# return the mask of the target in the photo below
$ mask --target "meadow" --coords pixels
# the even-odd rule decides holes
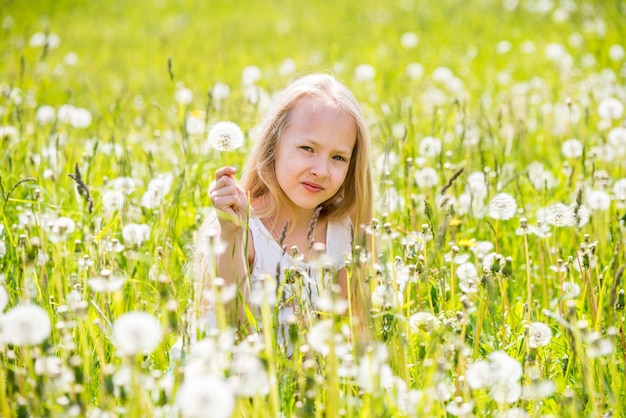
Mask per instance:
[[[626,352],[624,279],[626,222],[626,3],[622,0],[468,0],[326,1],[55,0],[0,0],[0,417],[536,417],[626,417]],[[365,327],[356,325],[354,315],[331,297],[309,323],[295,320],[289,330],[289,350],[281,348],[271,317],[271,298],[262,298],[263,333],[228,327],[209,328],[200,311],[206,280],[189,269],[191,246],[200,223],[212,210],[207,191],[216,169],[226,162],[243,168],[261,115],[275,93],[296,76],[319,71],[332,73],[354,92],[366,115],[374,147],[375,214],[362,228],[373,244],[347,254],[349,277],[367,284],[369,310]],[[245,133],[245,145],[226,154],[207,147],[207,133],[218,121],[234,121]],[[221,287],[204,294],[219,304]]]

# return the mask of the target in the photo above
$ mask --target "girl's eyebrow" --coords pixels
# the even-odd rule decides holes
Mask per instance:
[[[342,155],[348,156],[352,155],[352,150],[338,148],[334,148],[333,151]],[[313,139],[307,138],[306,137],[305,141],[315,146],[320,146],[320,143]]]

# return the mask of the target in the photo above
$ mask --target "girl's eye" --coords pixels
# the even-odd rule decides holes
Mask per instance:
[[[308,152],[312,152],[314,150],[309,146],[301,146],[300,148]]]
[[[346,160],[343,156],[337,155],[333,157],[334,160],[341,161],[345,162]]]

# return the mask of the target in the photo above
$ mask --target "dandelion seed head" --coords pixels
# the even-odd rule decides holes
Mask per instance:
[[[56,117],[56,113],[55,109],[51,106],[47,105],[41,105],[37,110],[35,114],[35,118],[37,122],[43,125],[49,124],[55,121]]]
[[[0,259],[4,258],[7,252],[7,248],[5,243],[4,240],[0,239]]]
[[[442,143],[440,139],[430,136],[426,136],[420,141],[419,146],[419,155],[423,157],[428,158],[435,157],[441,154],[442,150]]]
[[[235,394],[229,384],[223,378],[213,375],[207,375],[192,379],[186,378],[177,393],[176,403],[183,417],[188,418],[226,418],[231,417],[235,407]]]
[[[122,235],[125,245],[131,247],[139,247],[150,238],[150,227],[146,224],[142,224],[130,223],[125,225],[122,229]]]
[[[6,343],[12,344],[18,346],[33,346],[41,344],[50,336],[52,329],[50,318],[47,312],[39,306],[31,304],[21,304],[12,308],[4,315],[3,322],[3,338]]]
[[[517,203],[514,197],[506,193],[500,193],[493,197],[488,206],[488,215],[492,218],[498,220],[508,220],[514,216],[517,210]]]
[[[333,325],[332,320],[323,320],[317,322],[311,327],[307,336],[307,341],[310,348],[323,355],[328,355],[330,352],[330,343],[334,340]]]
[[[423,76],[424,72],[424,69],[422,65],[418,63],[414,62],[407,64],[406,68],[405,69],[405,73],[408,79],[414,80],[419,79]]]
[[[575,226],[575,220],[573,212],[570,207],[561,203],[556,203],[546,208],[544,212],[538,214],[538,218],[543,215],[545,218],[545,223],[555,226],[560,227]]]
[[[205,117],[204,112],[192,112],[187,116],[185,123],[185,128],[188,134],[194,136],[200,136],[205,134],[206,128]]]
[[[372,303],[375,307],[380,307],[384,308],[393,307],[397,306],[402,300],[402,295],[398,292],[399,293],[394,292],[393,288],[387,284],[379,284],[374,290],[371,295],[371,299]]]
[[[523,399],[539,400],[547,398],[555,393],[556,389],[556,385],[553,381],[549,380],[539,380],[535,381],[532,381],[522,387]]]
[[[550,343],[552,336],[552,331],[550,327],[543,323],[537,322],[533,322],[530,326],[528,331],[529,339],[528,345],[532,348],[536,348],[542,346],[546,346]]]
[[[231,387],[236,395],[245,397],[264,396],[268,394],[270,390],[269,377],[260,359],[255,355],[244,352],[242,353],[235,353],[231,366],[231,374],[228,379],[228,383]]]
[[[523,371],[522,367],[519,361],[511,357],[503,351],[496,351],[489,354],[488,358],[490,363],[492,376],[494,383],[517,382],[522,377]]]
[[[407,32],[403,33],[400,40],[401,44],[404,48],[409,49],[415,48],[418,44],[419,43],[419,39],[418,35],[413,32]]]
[[[183,86],[179,86],[176,91],[175,94],[175,101],[179,104],[183,105],[187,105],[191,103],[193,99],[193,92],[189,89]]]
[[[582,156],[584,148],[582,144],[578,139],[573,138],[567,140],[562,144],[561,151],[564,157],[574,159],[580,158]]]
[[[205,148],[211,148],[220,151],[230,152],[242,146],[244,142],[244,134],[238,125],[229,121],[222,121],[217,123],[210,129]]]
[[[123,209],[125,201],[125,196],[123,193],[116,190],[108,190],[103,193],[101,197],[102,205],[104,212],[109,216],[115,212]]]
[[[471,400],[466,402],[462,398],[458,397],[460,398],[456,398],[446,405],[446,410],[450,415],[455,416],[463,417],[467,416],[471,414],[475,403]]]
[[[626,149],[626,127],[619,126],[610,130],[607,136],[608,143],[619,150],[621,155],[624,153],[623,150]]]
[[[440,327],[440,322],[437,317],[436,317],[429,312],[418,312],[411,315],[409,319],[409,326],[412,332],[414,333],[422,330],[429,333],[435,330]]]
[[[414,176],[418,187],[423,188],[429,188],[436,187],[439,183],[439,176],[436,170],[430,167],[425,167],[416,171]]]
[[[611,201],[609,194],[603,190],[593,190],[588,192],[586,198],[587,204],[590,210],[595,211],[605,211],[609,209]]]
[[[262,75],[262,70],[258,66],[254,65],[247,65],[242,71],[242,85],[247,86],[251,86],[261,79]]]
[[[373,65],[363,63],[365,64],[360,64],[355,68],[354,75],[355,80],[359,82],[365,82],[372,81],[375,77],[376,71]]]
[[[624,105],[619,99],[611,97],[607,97],[599,103],[597,111],[600,118],[605,119],[619,119],[623,116],[624,112]]]
[[[230,96],[230,88],[226,83],[220,82],[216,82],[213,87],[212,92],[212,96],[213,100],[220,101],[222,101],[226,99]]]
[[[250,299],[250,303],[256,306],[261,306],[265,304],[272,306],[276,304],[276,282],[270,274],[261,274],[252,279],[252,289]]]
[[[161,327],[157,318],[152,315],[145,312],[135,311],[128,312],[119,317],[113,324],[113,339],[119,356],[133,355],[138,354],[148,354],[154,351],[160,343],[162,335]]]

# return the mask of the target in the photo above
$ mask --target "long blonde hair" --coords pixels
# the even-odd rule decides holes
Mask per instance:
[[[268,205],[254,214],[261,217],[272,217],[277,214],[282,204],[288,199],[278,184],[275,167],[279,142],[285,129],[289,122],[294,108],[304,98],[314,97],[332,101],[340,109],[354,120],[357,132],[355,145],[346,177],[342,186],[334,196],[322,204],[320,218],[337,219],[351,216],[356,225],[369,222],[372,215],[372,204],[371,199],[372,185],[370,161],[370,139],[367,127],[357,100],[347,87],[328,74],[311,74],[295,80],[279,93],[260,125],[259,134],[253,147],[247,164],[241,179],[241,186],[248,193],[251,200],[268,194],[272,199],[266,199]]]

